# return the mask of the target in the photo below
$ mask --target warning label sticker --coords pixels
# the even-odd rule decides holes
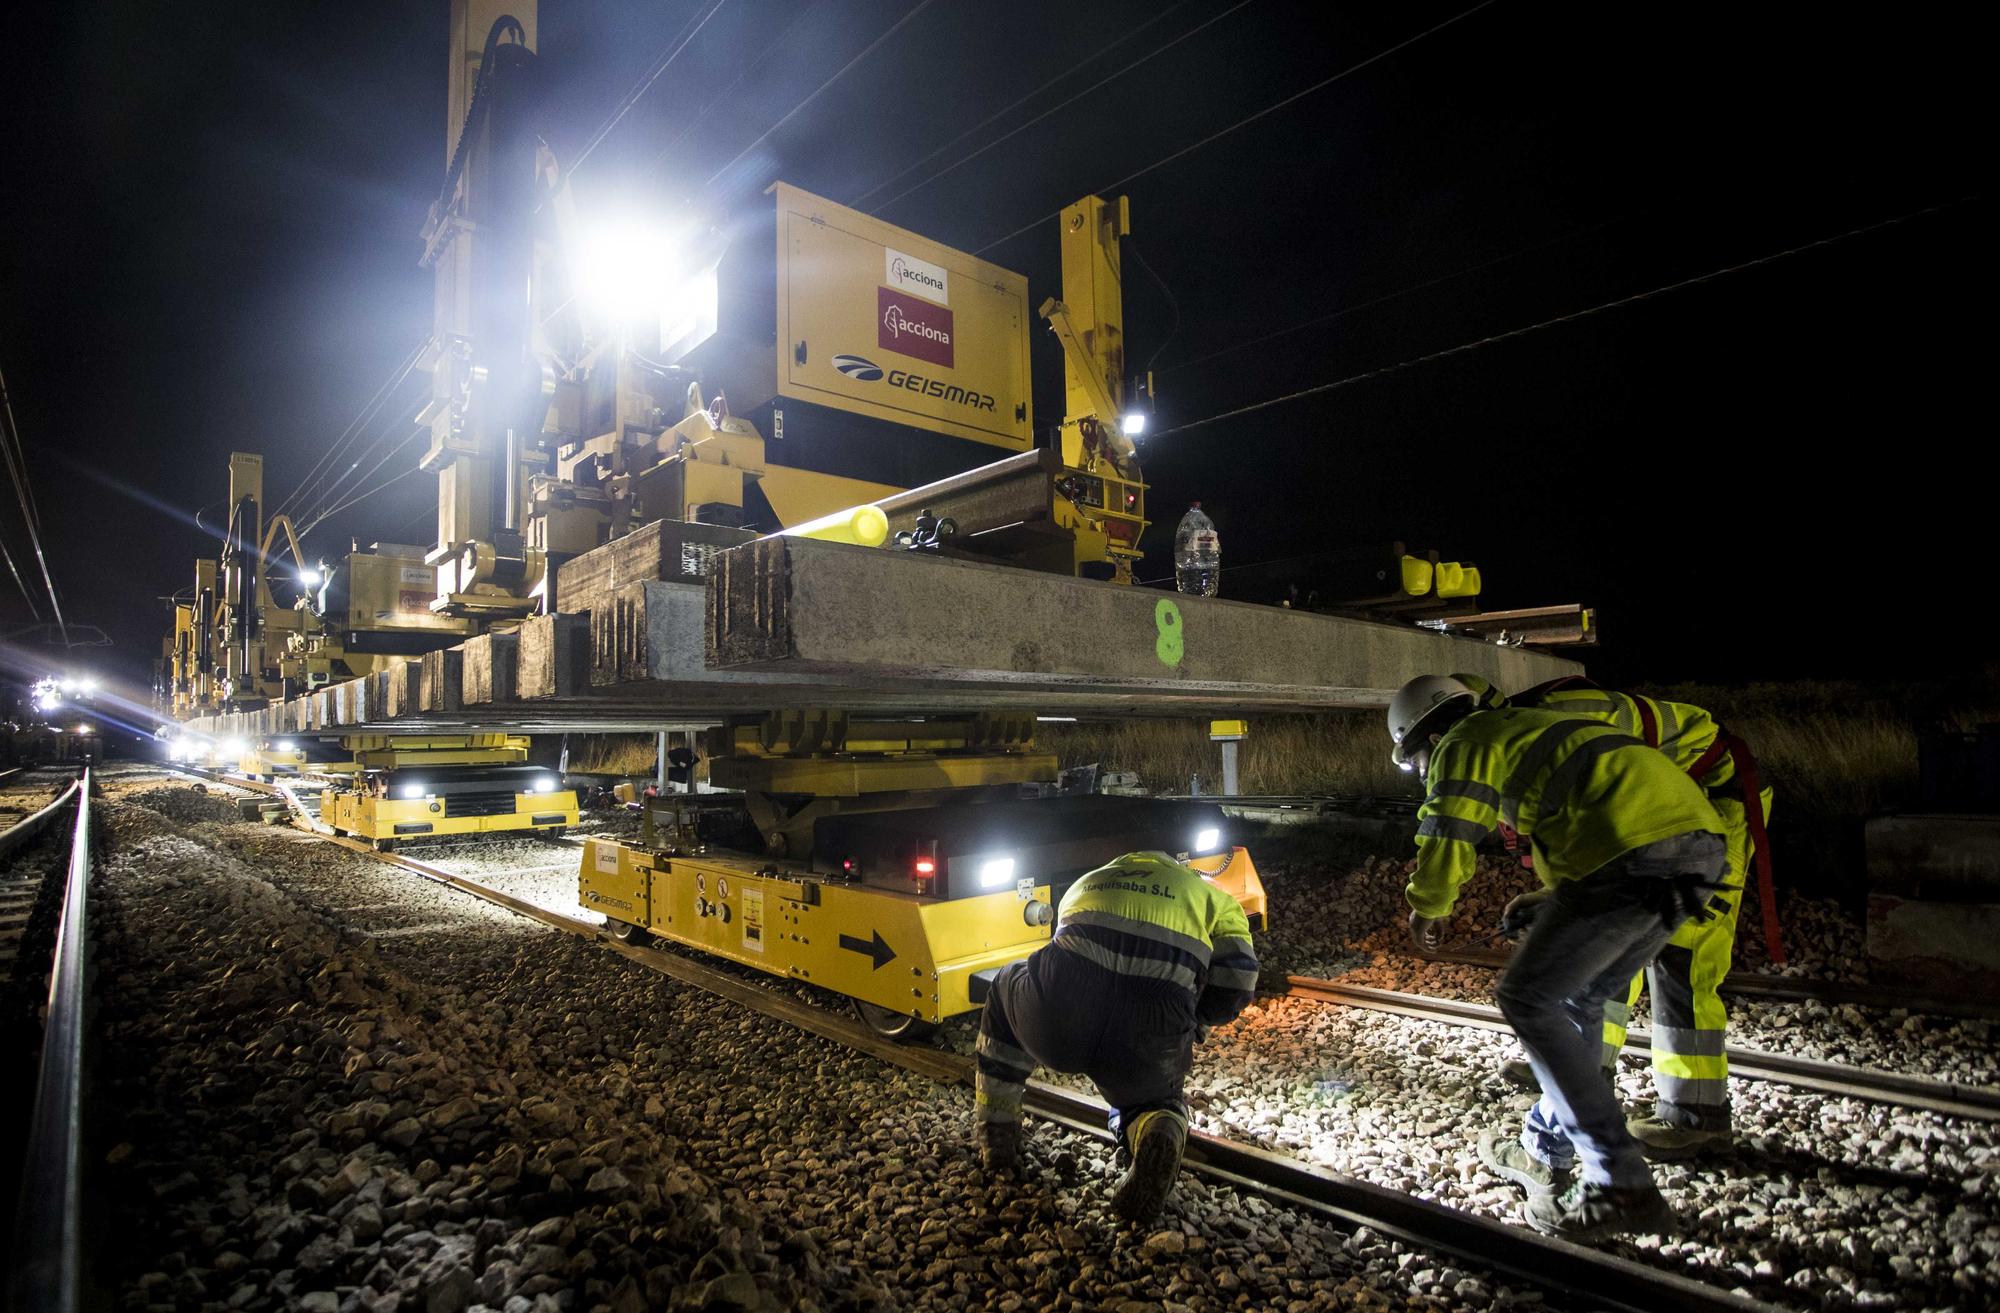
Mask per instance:
[[[599,874],[614,875],[619,871],[619,850],[616,846],[608,844],[598,844],[594,846],[594,867]]]
[[[764,927],[764,893],[761,888],[743,888],[741,896],[742,920],[742,944],[746,951],[765,952]]]

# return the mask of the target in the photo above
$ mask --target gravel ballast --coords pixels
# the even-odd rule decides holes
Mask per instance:
[[[1088,1138],[1036,1126],[1024,1179],[991,1181],[970,1148],[970,1097],[748,1013],[566,936],[287,829],[164,820],[165,810],[107,801],[100,913],[106,1104],[120,1111],[106,1160],[125,1211],[117,1221],[122,1307],[354,1310],[764,1308],[1478,1308],[1541,1301],[1543,1296],[1363,1232],[1346,1235],[1264,1202],[1186,1179],[1158,1225],[1135,1233],[1109,1218],[1109,1150]]]

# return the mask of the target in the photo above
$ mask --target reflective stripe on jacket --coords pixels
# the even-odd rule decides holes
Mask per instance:
[[[1705,708],[1577,683],[1538,694],[1533,690],[1510,699],[1510,705],[1541,709],[1606,723],[1661,750],[1685,772],[1693,768],[1709,753],[1721,731],[1718,722]],[[1706,790],[1718,788],[1735,778],[1735,764],[1726,749],[1696,781]]]
[[[1531,844],[1536,871],[1546,886],[1586,876],[1624,853],[1691,830],[1724,834],[1724,826],[1699,786],[1663,754],[1607,724],[1544,710],[1511,707],[1473,712],[1454,724],[1432,751],[1417,835],[1418,859],[1405,895],[1414,911],[1431,918],[1449,914],[1460,885],[1474,873],[1475,846],[1503,823]]]
[[[1129,853],[1081,877],[1063,897],[1053,942],[1109,971],[1137,978],[1163,981],[1184,989],[1195,997],[1198,1020],[1211,1025],[1229,1022],[1252,1000],[1259,972],[1246,916],[1237,900],[1188,867],[1159,852]]]

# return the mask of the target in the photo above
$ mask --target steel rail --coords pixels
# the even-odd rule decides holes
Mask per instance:
[[[38,811],[26,817],[0,834],[0,857],[5,857],[24,845],[46,828],[58,812],[67,807],[81,783],[74,781],[58,797]]]
[[[1780,1083],[1827,1093],[1977,1120],[2000,1120],[2000,1090],[1828,1061],[1731,1047],[1726,1051],[1732,1075]],[[1460,1026],[1513,1033],[1498,1009],[1492,1006],[1413,993],[1349,985],[1313,977],[1289,976],[1287,995]],[[1650,1050],[1650,1031],[1637,1027],[1628,1030],[1627,1043],[1636,1048]]]
[[[1904,1010],[1930,1015],[2000,1021],[2000,1000],[1940,996],[1916,991],[1856,982],[1732,972],[1721,983],[1720,992],[1742,997]],[[1412,954],[1427,962],[1495,969],[1505,967],[1510,955],[1502,951],[1471,949],[1445,950]]]
[[[52,963],[48,1006],[34,1105],[29,1128],[8,1284],[9,1307],[55,1313],[76,1313],[82,1297],[82,1103],[86,1001],[88,888],[92,865],[90,840],[92,772],[88,767],[66,798],[74,796],[77,812]]]
[[[1589,1300],[1595,1306],[1645,1313],[1775,1313],[1774,1306],[1674,1273],[1347,1177],[1282,1155],[1191,1129],[1187,1159],[1190,1169],[1349,1227],[1364,1225],[1392,1238]],[[589,940],[640,965],[812,1034],[946,1084],[972,1085],[974,1060],[938,1049],[901,1045],[850,1019],[662,948],[618,941],[599,927],[455,873],[348,838],[319,834],[318,838]],[[1024,1103],[1031,1113],[1109,1143],[1102,1103],[1042,1082],[1031,1082]]]

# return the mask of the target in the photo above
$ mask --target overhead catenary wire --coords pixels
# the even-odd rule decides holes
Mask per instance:
[[[732,81],[714,96],[686,126],[655,155],[648,169],[656,169],[691,135],[706,121],[715,108],[728,101],[736,89],[746,78],[759,69],[782,47],[803,20],[818,7],[820,0],[809,0],[806,4],[779,33],[756,59],[743,63]]]
[[[1590,317],[1823,248],[1936,213],[1977,197],[1968,196],[1922,208],[1823,238],[1596,305],[1321,384],[1246,405],[1161,430],[1154,437],[1165,437],[1346,387]]]
[[[726,175],[837,82],[931,6],[934,0],[921,0],[843,65],[776,122],[708,178],[702,190],[711,190]]]
[[[639,80],[623,97],[614,111],[597,130],[565,170],[567,174],[574,175],[627,114],[635,107],[688,47],[712,18],[730,1],[714,0],[707,10],[688,22]]]
[[[428,336],[422,340],[403,358],[340,433],[308,474],[271,513],[282,514],[300,502],[316,483],[335,467],[345,448],[359,432],[371,423],[392,390],[409,377],[430,342]]]
[[[1161,373],[1172,374],[1314,327],[1337,321],[1365,310],[1484,271],[1534,253],[1595,233],[1621,220],[1614,217],[1449,273],[1398,289],[1342,309],[1293,324],[1190,359],[1171,363]]]
[[[413,466],[386,479],[374,486],[320,513],[318,517],[298,532],[301,539],[314,528],[327,519],[366,500],[395,485],[424,471],[420,466]]]
[[[31,547],[45,587],[52,611],[65,645],[69,646],[69,630],[47,560],[25,460],[25,451],[3,370],[0,370],[0,414],[4,414],[4,436],[7,443],[7,464]]]
[[[1108,194],[1141,177],[1178,160],[1330,86],[1468,18],[1498,1],[1481,0],[1469,8],[1303,89],[1279,100],[1151,163],[1103,186],[1092,189],[1092,194]],[[971,253],[979,255],[1059,218],[1062,211],[1058,209],[985,244]]]
[[[311,517],[304,520],[297,531],[299,537],[303,538],[325,520],[373,494],[376,489],[330,505],[331,495]],[[356,485],[363,484],[390,462],[428,434],[428,429],[418,428],[406,435],[401,443],[385,452],[368,470],[355,480]],[[413,466],[398,477],[415,474],[421,471],[422,466]]]
[[[1253,0],[1241,0],[1230,8],[1216,14],[983,145],[865,212],[877,214],[1121,77],[1245,7]],[[1081,69],[1129,41],[1184,6],[1175,3],[1122,35],[1117,39],[956,136],[856,198],[852,205],[858,209],[869,197],[936,158],[966,138],[992,124]]]

